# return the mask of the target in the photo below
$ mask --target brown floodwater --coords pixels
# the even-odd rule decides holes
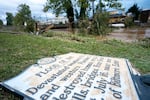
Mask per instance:
[[[131,29],[119,28],[121,29],[116,29],[106,37],[109,39],[113,39],[120,40],[126,42],[133,42],[146,38],[150,38],[150,28],[141,28],[137,29],[139,28],[135,29]]]
[[[116,29],[108,35],[107,36],[105,39],[107,38],[108,39],[113,39],[120,40],[124,42],[135,42],[139,40],[141,40],[145,38],[150,38],[150,27],[146,28],[138,28],[130,29],[122,28]],[[60,32],[69,33],[68,29],[53,29],[53,31]],[[103,40],[104,38],[97,36],[96,35],[96,39],[99,40]]]

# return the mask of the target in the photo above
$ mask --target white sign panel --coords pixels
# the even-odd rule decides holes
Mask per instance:
[[[16,77],[2,83],[2,85],[22,95],[26,98],[28,98],[38,100],[138,100],[138,96],[133,82],[130,73],[131,66],[127,59],[119,58],[115,58],[99,56],[85,54],[73,53],[68,53],[68,54],[56,56],[51,58],[44,58],[40,60],[35,64],[31,66],[26,70]]]

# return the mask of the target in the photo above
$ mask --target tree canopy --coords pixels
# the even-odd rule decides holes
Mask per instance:
[[[0,18],[0,26],[4,25],[3,24],[3,22]]]
[[[96,5],[93,3],[98,0],[47,0],[46,4],[45,5],[43,10],[45,11],[43,12],[46,12],[50,10],[52,10],[56,15],[57,16],[62,13],[66,13],[68,19],[70,24],[71,28],[73,28],[74,21],[74,17],[75,17],[79,20],[84,20],[87,16],[88,18],[87,12],[92,10],[91,9],[92,7],[93,11],[93,15],[94,17],[94,12],[96,9],[96,11],[100,11],[100,13],[103,9],[103,11],[109,8],[121,9],[121,2],[120,4],[119,0],[100,0],[99,1],[100,2]],[[98,7],[94,7],[94,5],[96,6],[97,6]],[[95,12],[96,13],[98,12]]]
[[[25,4],[20,4],[18,7],[18,12],[15,17],[14,19],[14,23],[17,25],[24,25],[24,23],[33,18],[31,16],[31,11],[29,6]]]
[[[22,25],[26,26],[24,28],[25,31],[32,32],[34,31],[34,25],[35,21],[32,19],[30,7],[28,5],[24,4],[20,4],[18,7],[18,12],[14,18],[14,23],[15,25],[19,25],[24,26]]]
[[[6,14],[7,18],[6,16],[7,25],[13,25],[13,18],[14,18],[12,13],[6,12]]]
[[[89,1],[90,0],[78,0],[78,5],[80,9],[79,14],[79,19],[81,19],[81,20],[85,18],[86,16],[86,12],[88,7],[90,6]]]
[[[96,6],[94,10],[94,8],[93,5],[94,6],[94,2],[99,0],[46,0],[47,1],[44,7],[44,12],[46,12],[50,10],[52,10],[56,15],[57,16],[62,13],[66,13],[68,18],[70,17],[74,17],[74,16],[76,12],[78,16],[76,16],[80,19],[82,19],[86,17],[86,12],[88,8],[90,9],[91,7],[94,11],[96,8],[98,9],[96,10],[104,9],[102,10],[106,9],[105,10],[110,8],[121,9],[122,9],[121,6],[122,6],[120,2],[118,1],[120,0],[100,0],[99,1],[100,2],[96,5],[97,7]],[[92,5],[91,4],[92,2]]]
[[[45,11],[43,12],[46,12],[50,9],[54,10],[53,11],[56,15],[57,16],[61,13],[66,13],[67,15],[67,17],[70,23],[70,28],[72,29],[73,28],[74,16],[74,12],[73,5],[71,0],[47,0],[46,5],[45,5],[43,10]]]
[[[140,10],[137,4],[135,4],[129,8],[127,12],[128,13],[132,13],[133,15],[133,20],[138,20],[140,12]]]

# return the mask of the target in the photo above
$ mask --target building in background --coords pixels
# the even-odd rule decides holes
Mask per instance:
[[[109,14],[110,14],[109,18],[110,16],[109,22],[110,24],[123,23],[124,23],[124,22],[126,15],[122,13],[121,13],[118,11],[110,11]]]
[[[146,10],[142,10],[140,16],[140,22],[143,23],[150,23],[150,9],[144,9]]]
[[[43,25],[58,24],[68,24],[68,18],[66,17],[54,17],[56,18],[51,18],[44,21],[39,21],[40,24]]]
[[[125,27],[124,20],[125,22],[126,15],[124,13],[117,11],[110,11],[109,14],[109,26],[114,27]]]

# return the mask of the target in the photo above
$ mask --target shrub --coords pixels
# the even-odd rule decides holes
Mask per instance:
[[[85,20],[80,20],[78,24],[79,28],[79,33],[85,34],[89,34],[98,35],[105,36],[108,32],[112,31],[111,30],[108,25],[109,19],[109,14],[106,12],[102,12],[104,13],[96,13],[93,18],[92,20],[84,19]]]
[[[43,36],[48,37],[53,37],[55,33],[51,31],[47,32],[45,32],[41,35]]]
[[[84,20],[79,20],[78,24],[79,30],[79,34],[80,32],[83,36],[84,35],[88,33],[89,21],[89,20],[85,18]]]
[[[25,29],[25,31],[30,32],[34,32],[34,29],[35,21],[32,19],[27,21],[27,25]]]
[[[3,22],[0,18],[0,26],[4,25],[3,24]]]
[[[150,38],[144,38],[146,39],[139,40],[139,44],[143,47],[146,48],[150,48]]]
[[[99,13],[95,14],[95,15],[92,22],[91,27],[91,34],[100,35],[104,36],[105,35],[109,32],[110,32],[110,29],[108,25],[109,19],[109,14],[106,12],[102,12],[104,13]]]
[[[133,19],[132,17],[127,17],[126,19],[125,17],[125,22],[124,22],[126,27],[129,27],[134,26]]]

